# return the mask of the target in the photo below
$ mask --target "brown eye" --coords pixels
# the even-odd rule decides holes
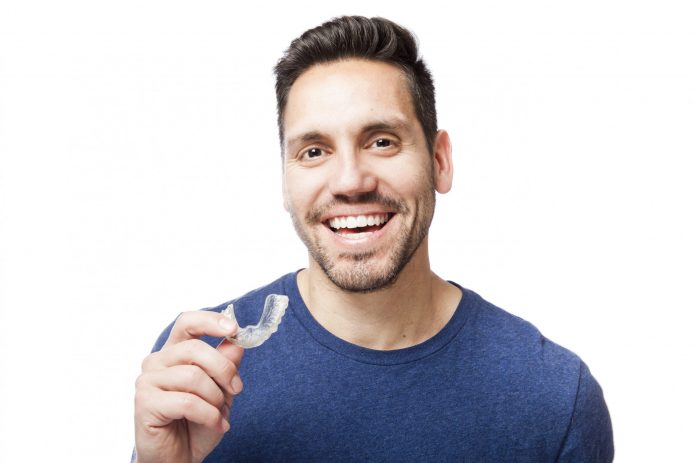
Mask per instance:
[[[375,146],[381,148],[390,147],[392,144],[390,140],[386,139],[379,139],[375,142]]]
[[[311,148],[304,152],[305,156],[306,157],[310,159],[318,157],[322,155],[323,153],[321,149],[317,148]]]

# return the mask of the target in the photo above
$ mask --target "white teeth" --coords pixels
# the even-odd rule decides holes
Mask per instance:
[[[351,216],[333,218],[329,220],[329,226],[335,229],[348,228],[352,229],[354,228],[378,225],[385,223],[388,219],[388,213],[384,214]]]
[[[340,236],[346,239],[351,240],[358,240],[366,237],[372,234],[372,232],[356,232],[354,233],[338,233]]]

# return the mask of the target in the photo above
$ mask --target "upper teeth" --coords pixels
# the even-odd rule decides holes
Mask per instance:
[[[335,229],[346,228],[354,228],[378,225],[385,223],[388,219],[388,214],[378,214],[374,215],[366,215],[350,216],[338,217],[330,219],[329,222],[330,227]]]

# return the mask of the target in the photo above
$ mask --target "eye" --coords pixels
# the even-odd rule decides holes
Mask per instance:
[[[375,141],[374,145],[379,148],[386,148],[392,146],[392,141],[388,139],[382,138],[380,138]]]
[[[314,159],[319,157],[323,155],[323,150],[319,148],[310,148],[302,152],[302,158],[307,159]]]
[[[399,150],[400,145],[397,138],[389,137],[373,137],[369,142],[367,148],[371,150],[376,154],[383,155],[391,155],[397,153]]]

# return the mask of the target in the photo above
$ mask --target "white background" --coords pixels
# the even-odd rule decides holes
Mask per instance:
[[[694,13],[686,2],[461,2],[454,4],[353,1],[337,7],[328,2],[196,2],[14,1],[0,4],[0,461],[127,462],[132,444],[132,396],[141,361],[162,329],[182,311],[219,304],[305,265],[305,252],[281,206],[280,161],[275,122],[272,66],[293,37],[338,14],[384,15],[414,30],[436,80],[440,127],[450,130],[456,173],[453,191],[440,199],[430,241],[433,269],[538,326],[547,336],[581,355],[602,384],[615,427],[616,462],[683,461],[691,456],[693,400],[692,358],[693,196],[691,159],[694,154]]]

